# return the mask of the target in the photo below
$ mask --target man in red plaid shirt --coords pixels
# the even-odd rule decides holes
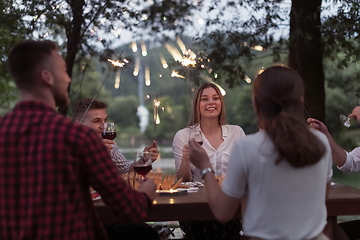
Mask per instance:
[[[20,43],[12,49],[7,59],[8,68],[20,92],[21,100],[12,111],[0,118],[0,239],[18,240],[23,239],[60,239],[89,240],[108,239],[106,232],[95,212],[89,190],[89,185],[100,193],[104,201],[123,222],[137,222],[144,221],[149,214],[155,194],[156,185],[152,180],[146,179],[140,186],[138,191],[133,190],[120,177],[117,169],[112,163],[108,150],[102,141],[92,129],[77,124],[56,112],[56,106],[67,105],[69,101],[67,90],[71,81],[66,70],[66,64],[57,51],[56,43],[49,41],[34,41],[28,40]]]

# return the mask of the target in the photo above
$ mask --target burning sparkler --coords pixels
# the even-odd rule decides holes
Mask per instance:
[[[81,124],[83,120],[89,110],[91,106],[98,94],[105,82],[109,76],[111,72],[111,70],[110,68],[108,73],[102,82],[102,83],[94,96],[91,101],[88,107],[84,113],[80,121]],[[115,60],[108,59],[109,63],[110,61],[114,67],[123,67],[126,63],[130,62],[126,59],[121,60],[123,61]],[[122,54],[121,52],[119,59],[120,59]]]
[[[171,77],[186,78],[185,77],[179,74],[177,74],[179,73],[173,70],[171,74]]]
[[[153,106],[154,116],[154,131],[156,131],[156,125],[160,124],[160,119],[158,109],[161,103],[158,99],[158,94],[156,94],[156,99],[155,97]]]
[[[115,60],[107,59],[107,61],[112,63],[115,67],[121,67],[126,66],[124,65],[130,62],[126,59],[121,60],[123,61]]]

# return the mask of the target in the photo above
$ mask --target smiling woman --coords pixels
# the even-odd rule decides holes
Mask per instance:
[[[174,137],[173,144],[173,148],[175,160],[175,167],[178,179],[181,178],[185,181],[193,181],[197,182],[202,181],[202,175],[208,172],[214,172],[219,177],[225,174],[227,169],[230,152],[236,139],[245,136],[245,134],[241,127],[227,124],[226,119],[224,100],[218,87],[212,83],[205,83],[198,88],[193,97],[193,103],[192,114],[189,127],[179,130]],[[226,224],[222,224],[216,221],[206,221],[204,222],[180,222],[180,225],[186,236],[192,239],[222,239],[225,235],[227,239],[239,239],[241,227],[240,221],[231,221]],[[200,144],[197,139],[201,139],[202,145],[209,157],[211,162],[211,168],[207,169],[198,169],[190,163],[188,143],[193,137]]]
[[[188,127],[177,132],[173,141],[173,148],[175,159],[175,166],[178,178],[182,178],[186,181],[202,181],[201,176],[200,169],[196,169],[193,165],[190,164],[188,152],[188,142],[191,138],[202,139],[203,145],[211,160],[212,166],[217,176],[221,176],[226,172],[229,153],[232,147],[232,143],[238,138],[245,136],[245,134],[241,127],[233,125],[226,124],[226,118],[224,100],[218,87],[212,83],[205,83],[198,88],[194,95],[192,113],[190,123]]]

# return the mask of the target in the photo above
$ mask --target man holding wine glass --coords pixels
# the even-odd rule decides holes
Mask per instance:
[[[324,123],[316,119],[308,118],[307,121],[310,125],[310,127],[316,129],[325,134],[329,141],[332,153],[332,157],[333,161],[337,166],[339,170],[343,171],[344,173],[359,172],[360,170],[360,147],[356,147],[356,148],[349,152],[346,151],[337,144],[332,137]],[[349,238],[350,240],[355,239],[360,239],[360,220],[353,220],[355,221],[344,222],[339,224]],[[347,118],[356,120],[360,121],[360,106],[356,106],[352,112]],[[346,127],[350,127],[344,124]]]
[[[101,101],[94,99],[89,98],[85,98],[76,102],[72,108],[73,118],[75,121],[79,122],[83,119],[81,123],[97,131],[102,138],[104,143],[110,151],[113,162],[117,167],[120,173],[126,173],[134,170],[133,169],[134,163],[131,163],[132,161],[127,160],[118,147],[116,143],[113,139],[103,138],[104,124],[108,122],[108,115],[106,111],[107,104]],[[149,145],[144,148],[143,152],[150,152],[152,163],[158,158],[159,151],[158,150],[156,141],[154,141]],[[84,116],[85,112],[87,114]]]
[[[332,152],[333,161],[341,171],[345,173],[356,172],[360,171],[360,147],[358,147],[349,152],[346,151],[338,145],[336,144],[324,123],[316,119],[308,118],[307,121],[311,127],[320,131],[326,135],[330,143],[331,148]],[[348,117],[360,121],[360,106],[356,106]]]
[[[138,163],[145,166],[145,161],[141,159],[137,161],[131,161],[127,160],[118,147],[114,140],[116,137],[116,132],[114,122],[108,122],[108,115],[106,111],[107,104],[98,100],[90,98],[85,98],[77,101],[73,106],[72,111],[74,120],[96,131],[103,140],[103,142],[110,152],[112,161],[120,173],[126,173],[134,170],[134,166]],[[112,239],[140,239],[157,240],[159,237],[157,232],[150,226],[143,222],[141,223],[131,224],[106,224],[105,226]],[[143,151],[147,153],[150,159],[147,164],[148,167],[151,167],[151,163],[158,158],[158,151],[156,141],[155,141],[150,145],[145,147]],[[145,177],[141,179],[144,181]]]
[[[111,160],[107,149],[93,130],[75,123],[66,117],[57,113],[56,107],[69,104],[68,88],[71,80],[67,73],[66,65],[58,50],[56,43],[49,41],[41,41],[25,40],[16,45],[11,51],[7,59],[7,67],[20,93],[21,99],[12,110],[0,118],[0,213],[0,239],[31,239],[35,240],[44,239],[60,240],[65,239],[71,240],[86,239],[109,239],[108,235],[95,212],[93,202],[90,195],[89,186],[93,186],[101,195],[105,203],[112,209],[119,219],[125,222],[137,222],[144,221],[149,214],[155,194],[156,184],[150,178],[140,184],[138,192],[131,188],[119,175]]]

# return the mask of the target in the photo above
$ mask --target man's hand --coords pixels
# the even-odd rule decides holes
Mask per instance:
[[[208,156],[204,149],[201,146],[198,142],[196,142],[194,138],[193,138],[189,140],[189,154],[191,163],[197,168],[201,170],[207,168],[212,167]]]
[[[148,146],[145,147],[143,151],[146,152],[150,152],[152,162],[153,162],[158,158],[159,152],[157,146],[157,144],[155,140],[153,140],[152,144]]]
[[[113,140],[107,139],[103,139],[103,141],[106,147],[110,150],[112,150],[114,148],[113,145],[115,142]]]
[[[352,113],[347,117],[352,118],[356,120],[360,121],[360,106],[358,106],[354,108],[352,112]]]
[[[308,118],[307,121],[309,124],[311,128],[318,130],[326,135],[329,135],[328,129],[327,129],[326,125],[322,122],[316,119],[312,118]]]
[[[140,183],[140,185],[138,189],[139,192],[143,192],[144,193],[152,200],[154,200],[156,193],[156,184],[152,179],[144,177],[146,178],[144,179],[139,179]]]

